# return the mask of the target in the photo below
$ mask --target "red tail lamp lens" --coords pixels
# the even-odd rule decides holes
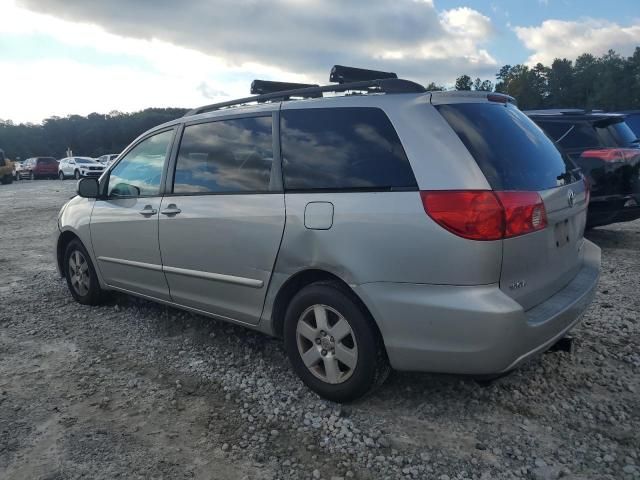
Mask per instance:
[[[502,238],[504,230],[504,217],[502,207],[493,192],[489,191],[422,191],[421,196],[426,213],[439,224],[453,233],[464,238],[476,240],[496,240]]]
[[[547,226],[547,218],[543,202],[538,193],[534,192],[510,192],[472,191],[420,191],[425,212],[440,225],[460,237],[476,240],[495,240],[517,236],[543,229]]]
[[[593,149],[582,152],[581,157],[584,158],[596,158],[606,162],[623,162],[631,159],[636,156],[640,155],[640,149],[622,148],[606,148],[604,149]]]

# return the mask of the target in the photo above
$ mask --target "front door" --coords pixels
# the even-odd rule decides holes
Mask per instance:
[[[164,270],[174,302],[220,316],[255,325],[259,321],[266,293],[284,229],[285,210],[279,170],[274,167],[272,117],[268,116],[229,119],[191,125],[185,127],[176,161],[174,179],[171,190],[163,199],[160,210],[159,231]]]
[[[165,163],[170,151],[175,131],[172,129],[147,137],[131,149],[112,170],[107,179],[106,199],[96,201],[92,214],[90,227],[92,243],[100,272],[108,285],[136,293],[166,300],[170,299],[168,286],[163,272],[158,240],[158,221],[161,204],[161,188]]]

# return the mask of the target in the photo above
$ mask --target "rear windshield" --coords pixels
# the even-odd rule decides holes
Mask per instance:
[[[53,164],[57,163],[55,159],[53,158],[38,158],[37,161],[38,164],[45,164],[45,165],[49,164]]]
[[[462,103],[435,106],[460,138],[476,161],[491,186],[495,190],[539,191],[571,183],[579,178],[571,171],[575,168],[558,150],[548,137],[525,115],[513,106],[494,103]]]
[[[536,120],[537,124],[562,148],[568,150],[595,148],[623,148],[635,145],[636,136],[627,123],[622,119],[612,120],[606,119],[594,121],[568,121]]]
[[[75,162],[77,163],[90,164],[95,163],[94,161],[89,159],[75,158]]]

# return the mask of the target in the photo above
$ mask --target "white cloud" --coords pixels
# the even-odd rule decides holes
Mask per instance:
[[[629,55],[640,42],[640,22],[626,27],[613,22],[594,19],[583,19],[578,21],[547,20],[538,26],[530,27],[514,27],[514,31],[527,48],[534,52],[529,58],[527,63],[532,64],[540,63],[549,64],[556,58],[565,58],[574,59],[582,53],[590,53],[596,55],[606,53],[609,49],[613,49],[622,54]]]
[[[326,83],[331,65],[338,63],[397,71],[400,75],[423,82],[451,83],[457,75],[464,73],[485,78],[494,75],[497,63],[484,45],[494,32],[490,19],[467,6],[438,12],[431,0],[367,0],[344,2],[337,0],[271,0],[266,8],[262,2],[241,3],[234,0],[185,0],[178,3],[167,2],[116,0],[97,2],[82,0],[0,0],[0,36],[44,37],[68,46],[74,51],[81,47],[95,52],[95,61],[87,62],[70,55],[56,55],[64,59],[43,58],[24,60],[0,56],[3,70],[13,72],[10,94],[5,87],[0,92],[0,117],[36,121],[53,114],[85,113],[115,109],[126,111],[152,106],[193,106],[218,100],[226,96],[247,96],[251,78],[278,79],[297,82]],[[39,71],[74,73],[61,80],[38,82],[31,77]]]

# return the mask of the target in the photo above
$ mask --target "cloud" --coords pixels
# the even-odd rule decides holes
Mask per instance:
[[[538,26],[530,27],[513,27],[516,35],[533,54],[528,59],[527,63],[532,64],[540,63],[549,64],[556,58],[565,58],[574,59],[582,53],[590,53],[596,55],[601,55],[611,49],[625,55],[631,54],[636,46],[640,44],[640,22],[626,27],[610,21],[593,19],[585,19],[577,21],[547,20]]]
[[[463,71],[473,75],[493,74],[497,63],[483,46],[493,32],[490,20],[475,10],[466,7],[438,12],[431,0],[365,0],[345,2],[341,0],[272,0],[268,2],[228,0],[184,0],[180,2],[142,0],[133,2],[129,0],[94,1],[78,0],[21,0],[19,4],[33,11],[44,13],[75,22],[94,24],[117,36],[151,41],[156,40],[194,50],[220,60],[229,67],[241,68],[249,64],[265,66],[285,72],[302,72],[306,80],[326,83],[330,66],[337,63],[400,71],[401,75],[413,77],[421,81],[450,81]]]

